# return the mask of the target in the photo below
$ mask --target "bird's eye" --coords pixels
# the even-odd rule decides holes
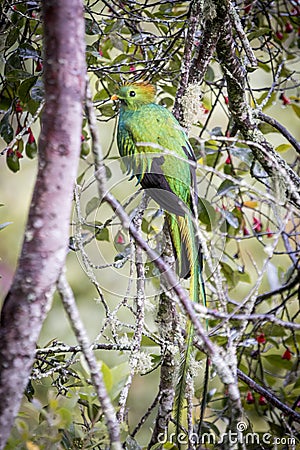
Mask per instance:
[[[134,91],[130,91],[129,93],[130,97],[134,97],[136,94],[136,92]]]

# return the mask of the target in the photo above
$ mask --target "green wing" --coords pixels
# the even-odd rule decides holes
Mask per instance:
[[[189,209],[193,209],[193,203],[198,201],[196,197],[192,200],[191,192],[195,191],[195,168],[189,164],[194,161],[194,155],[186,135],[172,114],[166,109],[159,105],[153,104],[148,104],[134,111],[129,110],[121,111],[118,132],[118,145],[120,153],[124,158],[129,172],[136,176],[144,188],[151,189],[161,189],[174,195],[173,199],[163,199],[155,198],[162,207],[170,212],[181,215]],[[179,208],[172,208],[174,201],[178,203],[178,199],[182,202],[181,213]]]

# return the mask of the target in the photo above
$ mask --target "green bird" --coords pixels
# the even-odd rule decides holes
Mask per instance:
[[[120,87],[117,92],[111,99],[120,101],[120,111],[117,136],[117,142],[120,155],[125,161],[129,173],[137,177],[138,182],[165,211],[167,221],[176,260],[178,274],[184,278],[190,277],[190,297],[195,302],[201,301],[206,305],[205,291],[201,273],[202,263],[200,247],[195,230],[194,221],[197,217],[197,205],[198,199],[197,192],[195,166],[196,159],[186,134],[176,119],[168,109],[155,103],[155,87],[147,82],[127,82]],[[181,414],[186,392],[186,383],[193,343],[193,326],[189,320],[187,327],[186,349],[181,361],[179,377],[175,398],[175,408],[177,435],[180,431]]]

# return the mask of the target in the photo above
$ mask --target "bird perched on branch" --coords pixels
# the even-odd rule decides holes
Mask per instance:
[[[177,270],[180,276],[186,278],[190,277],[190,297],[195,302],[206,302],[203,282],[201,274],[202,267],[200,250],[195,228],[195,220],[197,220],[197,205],[198,199],[196,186],[195,157],[193,150],[184,131],[176,119],[169,110],[155,103],[155,87],[147,82],[127,82],[120,87],[117,92],[111,99],[120,101],[120,112],[117,136],[117,141],[120,154],[124,159],[129,173],[137,177],[138,182],[165,211],[169,230],[177,264]],[[193,333],[193,325],[188,321],[186,349],[182,358],[175,400],[175,411],[178,434],[180,430],[181,415],[186,389],[186,381],[192,349]]]

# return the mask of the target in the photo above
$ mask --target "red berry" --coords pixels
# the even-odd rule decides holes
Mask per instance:
[[[282,359],[289,360],[287,361],[291,360],[292,356],[291,352],[290,351],[288,347],[283,354],[282,357]]]
[[[252,8],[252,4],[250,3],[246,5],[245,5],[244,9],[244,13],[247,14],[249,14]]]
[[[13,151],[10,147],[7,151],[7,157],[11,156],[14,152]]]
[[[225,100],[225,104],[229,105],[227,104],[229,104],[229,100],[228,96],[225,96],[224,99]]]
[[[249,230],[245,227],[243,229],[243,235],[246,236],[250,235],[250,234]]]
[[[282,100],[283,104],[283,105],[287,105],[291,103],[291,101],[289,97],[288,97],[283,93],[282,93],[279,98]]]
[[[262,224],[260,220],[254,216],[253,219],[253,230],[257,232],[260,232],[262,229]]]
[[[23,109],[20,104],[20,101],[17,101],[16,103],[15,110],[18,114],[19,113],[23,112]]]
[[[132,72],[136,70],[135,66],[133,65],[131,65],[129,69],[129,71],[131,71]]]
[[[289,22],[287,22],[285,26],[285,29],[286,33],[291,33],[293,31],[293,27],[291,23]]]
[[[22,152],[21,154],[19,151],[17,151],[15,152],[15,153],[18,159],[23,158]]]
[[[250,390],[247,394],[246,398],[246,402],[249,404],[253,404],[255,401],[254,397],[251,391]]]
[[[41,61],[38,61],[36,65],[36,69],[34,69],[38,72],[42,71],[43,67],[43,65]]]
[[[260,344],[264,344],[266,343],[266,339],[264,333],[262,333],[256,337],[257,342]]]
[[[281,31],[277,31],[276,33],[276,37],[280,40],[284,39],[282,38],[284,37],[282,32]]]
[[[123,235],[120,233],[119,232],[116,242],[119,244],[124,244],[125,242]]]
[[[81,142],[85,141],[85,137],[82,133],[81,136]]]
[[[30,130],[28,138],[28,144],[33,144],[35,141],[34,135],[33,134],[31,130]]]
[[[267,237],[269,238],[273,237],[273,233],[271,232],[270,227],[267,227],[266,231],[267,233]]]
[[[101,56],[103,56],[103,52],[101,48],[99,48],[98,52],[99,56],[103,57]]]
[[[261,395],[259,398],[259,402],[258,400],[259,405],[264,406],[267,404],[267,401],[265,397]]]
[[[228,156],[225,162],[225,164],[231,164],[232,160],[231,162],[231,158],[232,157]]]

